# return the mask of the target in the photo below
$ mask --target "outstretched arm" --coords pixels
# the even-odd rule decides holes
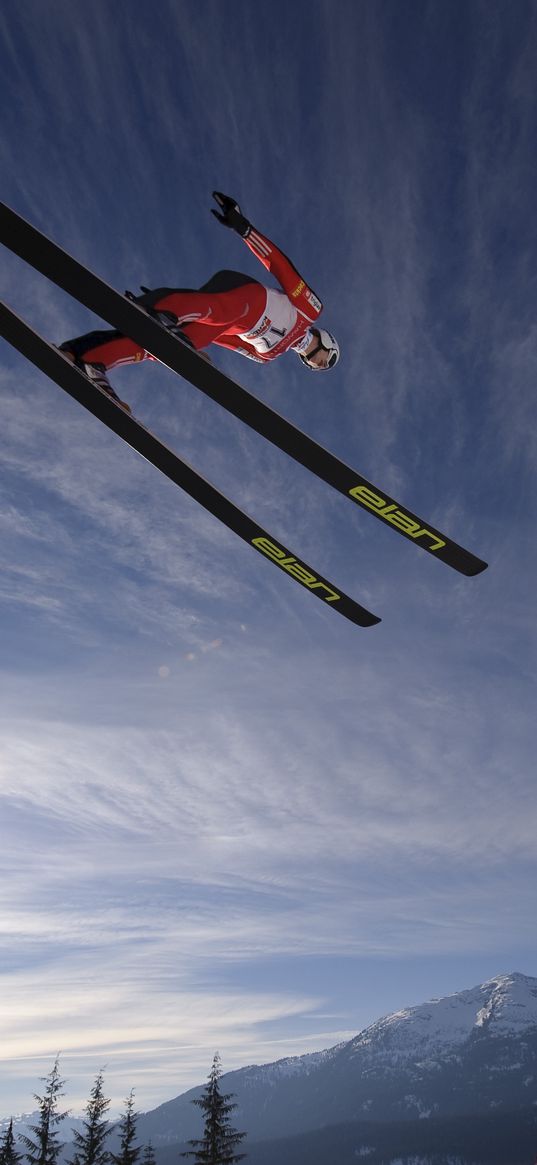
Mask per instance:
[[[212,212],[222,224],[236,231],[244,240],[251,251],[261,262],[266,269],[277,279],[285,293],[300,313],[311,323],[317,320],[322,310],[322,303],[304,280],[286,255],[265,236],[255,229],[242,213],[239,206],[231,197],[215,191],[213,195],[222,213],[213,209]]]

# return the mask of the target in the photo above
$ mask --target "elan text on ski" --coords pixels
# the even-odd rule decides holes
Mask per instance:
[[[220,271],[198,290],[173,288],[142,289],[143,294],[132,299],[201,355],[210,343],[222,346],[261,363],[270,361],[290,350],[296,352],[304,365],[314,371],[332,369],[339,360],[339,345],[332,334],[315,326],[322,310],[321,302],[286,256],[248,221],[234,199],[218,191],[212,193],[219,209],[211,211],[219,222],[239,234],[252,252],[280,284],[281,290],[271,288],[244,274],[227,270]],[[130,412],[130,406],[119,399],[108,380],[107,373],[115,367],[155,358],[137,343],[116,330],[108,329],[89,333],[64,342],[60,349],[121,407]]]

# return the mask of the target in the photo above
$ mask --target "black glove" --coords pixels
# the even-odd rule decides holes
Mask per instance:
[[[217,191],[213,191],[213,196],[223,213],[219,213],[219,211],[212,209],[211,212],[218,220],[222,224],[236,231],[241,237],[246,238],[252,229],[249,222],[243,215],[237,203],[229,196]]]

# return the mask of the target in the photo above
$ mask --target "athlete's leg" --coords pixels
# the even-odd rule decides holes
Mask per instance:
[[[170,290],[154,303],[154,311],[168,313],[176,319],[178,326],[197,349],[203,348],[225,333],[235,335],[250,330],[262,315],[266,305],[266,289],[256,281],[240,276],[236,285],[217,291],[204,289],[197,291]]]
[[[226,332],[235,335],[248,330],[255,325],[266,305],[266,289],[258,282],[236,272],[218,272],[201,290],[160,288],[137,297],[136,301],[149,312],[166,314],[171,322],[176,322],[179,329],[196,349],[201,349]],[[153,358],[139,343],[113,329],[92,332],[65,342],[61,348],[87,363],[102,365],[107,372],[120,364],[129,364]]]
[[[77,361],[81,361],[85,363],[101,365],[108,371],[121,364],[128,364],[146,359],[154,359],[139,344],[113,329],[109,329],[91,332],[67,341],[60,346],[60,350],[72,353]]]

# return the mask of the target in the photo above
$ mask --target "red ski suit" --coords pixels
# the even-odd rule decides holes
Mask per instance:
[[[257,361],[264,362],[274,359],[288,350],[304,337],[309,326],[315,323],[322,310],[322,304],[287,257],[267,238],[252,228],[245,242],[251,251],[280,283],[281,291],[266,287],[257,281],[236,272],[221,271],[199,290],[162,288],[151,294],[151,307],[153,311],[170,313],[196,349],[202,349],[213,342]],[[134,341],[116,332],[101,332],[88,335],[89,345],[82,357],[87,363],[100,363],[108,370],[116,366],[155,358]]]

